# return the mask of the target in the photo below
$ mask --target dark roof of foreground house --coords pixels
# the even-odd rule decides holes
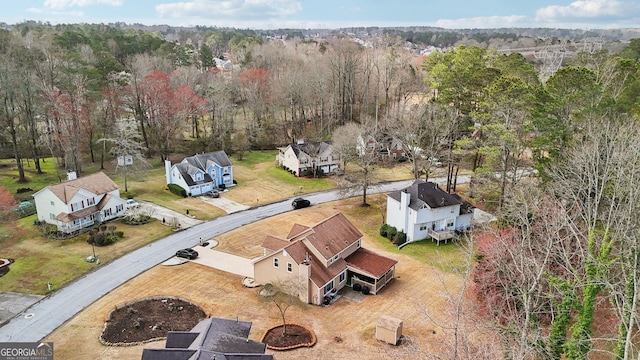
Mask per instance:
[[[248,339],[252,323],[243,321],[215,318],[210,318],[199,322],[190,332],[168,332],[165,348],[143,349],[142,360],[197,360],[201,359],[256,360],[273,360],[272,355],[265,354],[266,344]]]
[[[426,182],[423,180],[416,180],[412,185],[404,189],[390,193],[388,196],[399,202],[401,201],[401,193],[404,192],[410,194],[410,200],[409,207],[414,210],[419,210],[426,204],[430,209],[461,204],[464,203],[460,198],[450,194],[441,189],[437,184],[430,182]]]

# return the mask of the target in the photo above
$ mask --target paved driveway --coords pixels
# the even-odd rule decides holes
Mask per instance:
[[[148,202],[140,201],[141,207],[149,207],[153,209],[150,212],[150,216],[161,221],[165,221],[171,223],[177,222],[181,228],[188,228],[198,224],[203,223],[203,221],[185,215],[180,213],[158,205]]]
[[[252,259],[245,258],[232,254],[200,246],[195,246],[194,248],[199,254],[198,258],[191,260],[193,262],[227,272],[245,277],[254,278],[254,271],[252,263],[251,264]]]
[[[221,193],[221,196],[217,198],[212,198],[208,196],[201,196],[197,197],[197,199],[217,207],[223,210],[227,213],[232,213],[244,210],[249,209],[249,206],[244,205],[223,197]]]

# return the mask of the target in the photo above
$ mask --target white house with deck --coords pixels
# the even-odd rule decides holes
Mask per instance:
[[[400,232],[404,232],[407,237],[406,243],[430,238],[435,241],[447,241],[456,237],[456,232],[465,231],[471,228],[475,208],[469,203],[456,194],[450,194],[441,189],[437,184],[417,179],[412,185],[402,190],[393,192],[387,195],[386,224],[394,227]]]
[[[126,208],[126,200],[120,198],[119,186],[102,172],[78,178],[75,172],[69,171],[67,175],[67,181],[62,183],[48,186],[33,194],[39,221],[56,225],[59,231],[70,233],[123,215]]]

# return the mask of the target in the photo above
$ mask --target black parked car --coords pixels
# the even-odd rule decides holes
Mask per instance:
[[[306,199],[301,198],[297,198],[293,200],[292,205],[292,206],[294,209],[298,209],[308,207],[310,206],[310,201]]]
[[[198,252],[190,248],[187,248],[179,250],[176,252],[176,256],[178,257],[190,259],[194,259],[198,257]]]

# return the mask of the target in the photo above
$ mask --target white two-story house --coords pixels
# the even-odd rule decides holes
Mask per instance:
[[[474,207],[456,194],[450,194],[441,189],[437,184],[417,179],[412,185],[404,189],[388,194],[387,199],[386,224],[394,227],[400,232],[404,232],[407,237],[406,243],[430,238],[436,241],[445,241],[456,237],[456,231],[465,231],[470,229],[474,214]]]
[[[169,160],[165,160],[165,166],[166,180],[167,184],[176,184],[183,188],[189,196],[197,196],[205,194],[218,188],[225,188],[233,186],[233,173],[232,164],[225,151],[218,151],[200,154],[185,158],[179,163],[172,165]]]
[[[321,170],[324,174],[328,174],[340,167],[341,159],[339,154],[335,153],[330,142],[320,142],[306,143],[302,141],[295,144],[291,144],[284,147],[278,148],[279,152],[276,156],[276,164],[290,170],[297,176],[302,176],[307,171]]]
[[[59,231],[70,233],[123,215],[126,200],[120,198],[119,186],[102,172],[78,178],[75,172],[67,172],[67,182],[48,186],[33,194],[37,211],[38,221],[56,225]]]

